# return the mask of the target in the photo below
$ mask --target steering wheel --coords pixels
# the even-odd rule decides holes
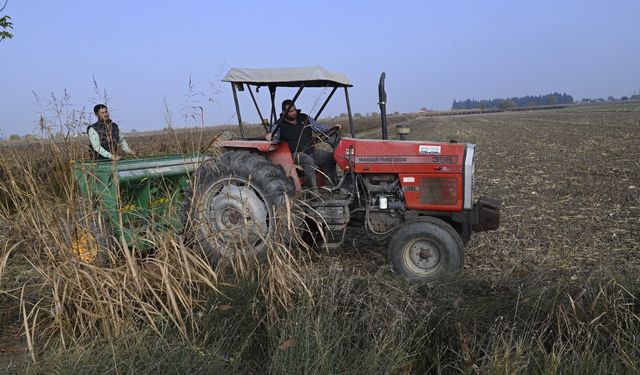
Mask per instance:
[[[321,133],[316,136],[316,143],[324,142],[328,144],[333,148],[335,148],[337,144],[340,137],[341,129],[340,127],[336,126],[335,126],[325,133]]]

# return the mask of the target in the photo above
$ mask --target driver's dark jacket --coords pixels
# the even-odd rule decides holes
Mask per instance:
[[[299,113],[297,117],[295,125],[287,121],[282,117],[276,122],[272,128],[273,135],[273,139],[278,139],[287,143],[292,152],[303,152],[308,154],[312,154],[314,150],[313,137],[313,132],[326,133],[331,129],[328,126],[318,123],[311,117],[303,113]]]

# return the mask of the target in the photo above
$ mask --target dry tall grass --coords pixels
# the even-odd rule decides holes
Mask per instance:
[[[185,338],[198,332],[198,318],[207,308],[202,304],[213,294],[220,293],[219,285],[234,285],[244,279],[253,280],[259,285],[270,317],[291,303],[293,296],[304,292],[302,273],[304,258],[293,256],[291,249],[299,250],[305,246],[292,227],[295,223],[291,218],[295,211],[302,212],[293,199],[279,209],[276,233],[288,233],[293,235],[276,237],[268,243],[269,252],[268,266],[256,264],[239,248],[231,258],[213,268],[179,233],[154,231],[147,233],[144,242],[154,251],[149,255],[129,246],[123,238],[109,238],[108,243],[98,243],[101,252],[111,254],[110,267],[101,267],[80,261],[72,250],[79,226],[88,218],[97,218],[93,223],[104,224],[100,212],[80,196],[70,168],[71,161],[86,158],[87,147],[81,138],[69,137],[65,139],[43,139],[34,143],[7,144],[2,146],[0,190],[0,219],[9,230],[2,233],[3,252],[0,256],[0,291],[19,304],[23,330],[31,357],[36,361],[36,353],[52,342],[66,348],[96,340],[114,340],[133,329],[150,329],[160,335],[169,325]],[[1,273],[19,257],[25,259],[30,268],[21,271],[29,274],[26,284],[6,286]],[[186,153],[215,145],[199,136],[181,141],[173,131],[176,147]],[[170,215],[181,217],[182,201],[171,207]],[[100,225],[90,228],[109,237],[110,232]]]

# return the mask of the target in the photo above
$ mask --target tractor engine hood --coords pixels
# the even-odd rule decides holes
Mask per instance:
[[[449,143],[425,141],[398,141],[342,138],[335,150],[334,157],[341,170],[364,174],[397,174],[409,209],[452,211],[469,210],[473,208],[472,201],[475,145],[463,143]]]
[[[424,141],[398,141],[342,138],[335,151],[334,156],[337,163],[344,171],[353,167],[357,173],[410,173],[414,172],[427,173],[462,173],[464,169],[466,144],[460,143],[448,143]]]

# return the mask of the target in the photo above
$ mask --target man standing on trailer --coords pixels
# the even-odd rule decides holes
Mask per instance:
[[[306,183],[311,189],[316,190],[317,186],[316,177],[316,166],[322,168],[323,172],[328,176],[332,184],[335,184],[335,163],[332,152],[324,150],[316,149],[314,145],[313,132],[326,134],[334,128],[340,129],[341,125],[337,124],[332,128],[317,122],[311,117],[299,111],[292,100],[288,99],[282,102],[282,116],[272,127],[265,137],[268,140],[280,140],[286,142],[293,154],[294,162],[302,166]]]
[[[98,119],[98,121],[87,128],[87,132],[89,136],[91,156],[94,160],[120,160],[121,157],[119,153],[120,150],[135,157],[135,153],[131,150],[127,143],[125,138],[120,134],[118,125],[111,121],[107,106],[103,104],[97,104],[94,108],[94,112]]]

